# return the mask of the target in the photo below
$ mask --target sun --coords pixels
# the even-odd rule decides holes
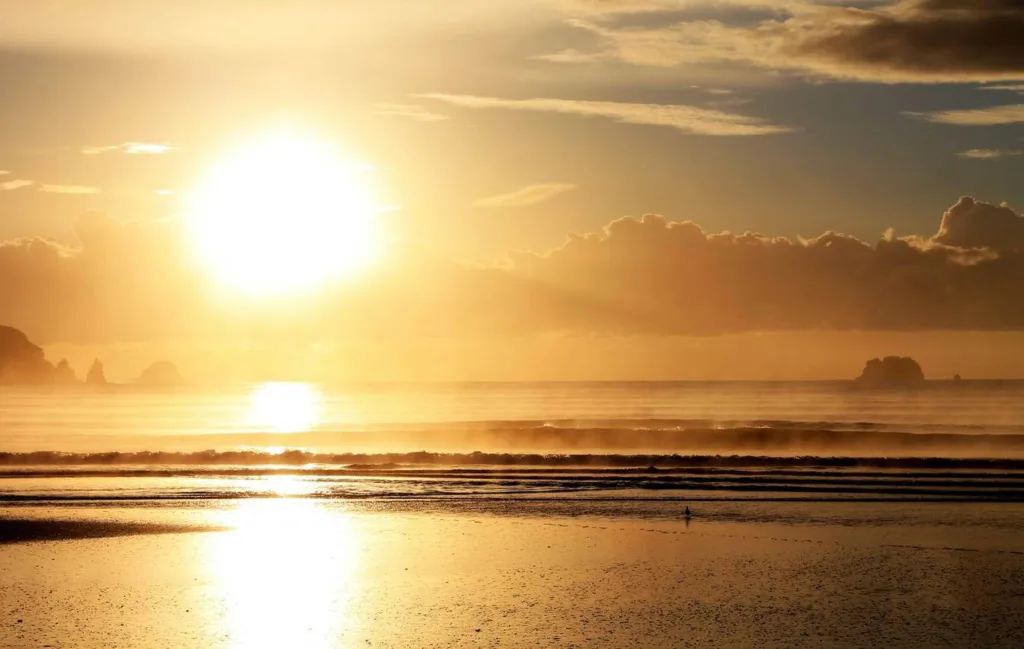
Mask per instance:
[[[354,274],[371,263],[379,253],[378,213],[364,167],[347,161],[324,140],[291,132],[276,132],[255,139],[222,157],[210,170],[189,197],[186,209],[188,227],[195,252],[214,278],[226,288],[254,297],[280,296],[314,290]]]

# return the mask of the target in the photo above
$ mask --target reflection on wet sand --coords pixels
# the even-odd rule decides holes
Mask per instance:
[[[229,638],[228,646],[237,649],[296,647],[315,649],[338,647],[345,631],[351,624],[348,614],[358,572],[357,529],[350,517],[336,510],[328,512],[321,503],[304,499],[283,498],[279,499],[244,501],[224,517],[233,529],[210,539],[207,569],[212,577],[214,595],[223,605],[224,634]]]
[[[504,500],[503,510],[443,510],[427,503],[396,512],[394,504],[284,497],[241,500],[231,504],[96,508],[53,506],[0,508],[0,527],[12,516],[64,521],[65,528],[87,521],[112,520],[140,526],[138,535],[0,544],[0,647],[244,649],[327,649],[497,646],[522,649],[542,647],[791,647],[795,644],[862,649],[873,647],[1021,647],[1024,627],[1019,585],[1024,582],[1024,513],[1019,505],[860,503],[703,503],[686,530],[685,521],[651,517],[637,502],[634,511],[591,509],[589,516],[556,501]],[[150,534],[143,525],[224,523],[227,532]]]

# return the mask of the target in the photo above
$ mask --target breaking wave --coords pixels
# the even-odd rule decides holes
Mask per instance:
[[[77,455],[54,452],[0,454],[0,463],[43,463],[162,462],[161,452],[181,452],[181,462],[260,462],[257,456],[233,455],[229,453],[275,448],[314,450],[322,454],[407,453],[422,450],[441,453],[468,453],[479,451],[494,455],[527,453],[600,455],[616,453],[766,455],[776,456],[829,455],[884,457],[1024,458],[1024,425],[894,424],[854,422],[769,420],[731,421],[679,419],[618,419],[610,420],[514,420],[412,424],[383,424],[291,434],[248,432],[225,432],[181,435],[139,434],[117,438],[100,436],[89,438],[94,450],[133,451],[128,461],[123,459],[124,453]],[[321,460],[296,455],[298,462]],[[487,461],[509,462],[494,458]]]

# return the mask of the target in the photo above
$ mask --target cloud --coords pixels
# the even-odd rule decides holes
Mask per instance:
[[[188,285],[188,281],[200,281],[197,271],[191,267],[183,230],[177,222],[153,222],[124,225],[100,213],[86,213],[74,221],[78,245],[62,245],[51,240],[32,238],[0,242],[0,293],[5,297],[0,303],[0,322],[24,329],[43,340],[106,341],[154,340],[192,332],[191,313],[198,320],[206,319],[203,293]]]
[[[609,58],[606,52],[584,52],[574,48],[571,48],[551,53],[536,55],[530,58],[557,63],[589,63]]]
[[[1024,94],[1024,84],[1003,84],[999,85],[984,86],[980,89],[985,90],[1013,92]]]
[[[97,194],[101,192],[99,188],[87,186],[73,185],[62,185],[49,184],[40,186],[39,191],[50,193],[69,194]]]
[[[957,153],[958,156],[971,159],[996,159],[1004,157],[1020,156],[1024,154],[1024,149],[971,149]]]
[[[897,237],[890,233],[872,243],[832,231],[805,240],[751,233],[707,233],[693,221],[676,221],[657,215],[617,219],[598,232],[570,235],[563,245],[547,252],[513,252],[501,267],[467,265],[431,257],[414,249],[392,250],[388,264],[361,279],[359,285],[324,291],[313,301],[245,305],[210,292],[202,270],[194,265],[187,234],[179,220],[123,224],[96,212],[81,216],[74,225],[79,244],[68,247],[38,238],[0,243],[0,322],[20,328],[36,341],[100,342],[180,339],[283,340],[332,339],[382,341],[428,337],[509,336],[544,334],[712,335],[769,331],[1024,330],[1024,217],[1009,207],[963,198],[943,215],[935,234]],[[267,252],[267,264],[279,263],[272,250]]]
[[[465,32],[465,25],[503,27],[535,7],[490,0],[434,0],[430,2],[409,2],[405,0],[350,1],[328,0],[305,0],[299,3],[258,0],[218,0],[214,2],[188,2],[184,11],[181,0],[76,0],[62,3],[58,12],[49,3],[20,0],[0,0],[0,47],[7,49],[57,49],[65,51],[97,50],[130,53],[186,53],[208,57],[227,54],[310,53],[335,56],[340,52],[365,58],[377,55],[382,37],[390,40],[391,46],[381,56],[395,56],[396,49],[421,42],[425,34]]]
[[[380,115],[393,116],[407,118],[415,121],[428,122],[442,121],[450,119],[448,116],[426,110],[419,106],[406,104],[399,104],[384,103],[375,105]]]
[[[813,5],[813,0],[560,0],[563,7],[574,14],[595,15],[626,14],[669,12],[687,9],[729,6],[735,6],[759,9],[772,9],[787,8],[796,10],[801,7]]]
[[[0,183],[0,191],[13,191],[33,185],[34,181],[19,179]]]
[[[602,117],[622,123],[669,127],[687,134],[726,136],[744,136],[773,134],[793,131],[790,127],[771,124],[761,119],[715,109],[675,104],[648,104],[542,98],[516,99],[435,93],[417,95],[423,98],[436,100],[467,108],[479,109],[492,108],[513,110],[569,114],[586,117]]]
[[[1024,79],[1024,5],[1016,0],[903,0],[881,6],[837,6],[804,2],[748,3],[776,8],[786,16],[761,21],[752,26],[730,24],[717,20],[680,20],[677,13],[666,13],[665,23],[640,28],[622,25],[600,17],[574,19],[572,23],[603,38],[603,55],[642,65],[673,66],[712,62],[728,62],[771,69],[795,71],[828,78],[876,82],[981,82]]]
[[[707,234],[696,223],[672,221],[656,215],[616,220],[599,233],[571,237],[564,246],[544,255],[526,254],[513,256],[513,270],[542,284],[550,284],[588,298],[590,303],[613,307],[600,316],[591,313],[593,326],[621,332],[688,334],[795,329],[863,330],[1024,328],[1024,301],[1015,298],[1024,275],[1020,230],[1023,219],[1011,210],[964,198],[945,215],[938,233],[930,237],[884,237],[874,245],[833,231],[810,239],[795,240],[752,233]]]
[[[1018,215],[1007,205],[996,206],[965,197],[945,213],[940,224],[939,232],[931,239],[940,244],[962,248],[987,248],[1001,252],[1024,252],[1024,217]]]
[[[549,183],[545,184],[532,184],[512,192],[480,199],[476,204],[480,206],[495,207],[519,207],[532,205],[544,202],[560,194],[576,189],[577,185],[562,183]]]
[[[162,155],[175,151],[174,147],[167,144],[160,143],[127,142],[121,144],[105,146],[99,146],[83,147],[80,152],[85,155],[98,155],[106,153],[121,153],[131,155]]]
[[[933,122],[958,125],[973,126],[1002,125],[1024,122],[1024,104],[1015,104],[973,109],[927,112],[906,113],[909,115],[919,117]]]

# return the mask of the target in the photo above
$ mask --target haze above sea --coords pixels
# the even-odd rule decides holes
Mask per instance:
[[[864,389],[851,382],[507,383],[317,385],[309,383],[258,383],[219,388],[159,389],[117,385],[63,389],[0,388],[0,452],[52,451],[75,452],[216,450],[302,448],[313,451],[352,450],[351,440],[389,450],[431,450],[432,441],[445,450],[552,450],[578,447],[573,438],[585,440],[588,429],[624,433],[613,448],[649,451],[644,431],[670,430],[676,433],[677,449],[655,444],[658,449],[686,451],[686,431],[731,431],[754,428],[767,431],[858,431],[866,433],[1014,436],[1024,434],[1024,381],[931,382],[914,389]],[[529,449],[528,434],[538,430],[565,431],[556,439],[540,440],[553,448]],[[454,431],[487,433],[476,438],[466,437],[462,448],[444,435]],[[402,441],[385,441],[400,431]]]

